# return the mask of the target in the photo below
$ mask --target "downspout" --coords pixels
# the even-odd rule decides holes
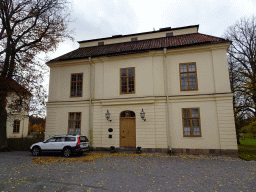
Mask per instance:
[[[168,82],[168,75],[167,71],[166,56],[166,50],[168,49],[164,48],[164,60],[165,68],[166,84],[166,92],[167,108],[167,116],[168,130],[167,132],[168,136],[167,141],[168,139],[168,145],[169,153],[172,153],[171,143],[170,140],[171,142],[170,133],[170,126],[169,111],[169,97]]]
[[[89,104],[89,128],[90,142],[91,147],[93,143],[92,135],[91,124],[91,106],[92,102],[91,87],[91,75],[92,77],[91,72],[92,65],[91,62],[91,57],[88,57],[88,60],[90,64],[90,81],[89,85],[90,83],[89,90],[90,97]]]

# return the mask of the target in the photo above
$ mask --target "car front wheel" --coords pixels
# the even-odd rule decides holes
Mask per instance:
[[[37,156],[40,155],[41,152],[39,147],[34,147],[32,150],[32,154],[33,156]]]
[[[63,152],[64,157],[70,157],[72,154],[72,152],[70,148],[65,148]]]

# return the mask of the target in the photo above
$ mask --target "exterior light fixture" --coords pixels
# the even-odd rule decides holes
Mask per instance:
[[[105,116],[107,120],[111,122],[113,120],[110,120],[110,115],[111,115],[108,110],[107,108],[107,113],[105,113]]]
[[[146,121],[145,116],[145,112],[143,111],[143,107],[141,113],[140,111],[140,115],[142,119],[142,120]]]

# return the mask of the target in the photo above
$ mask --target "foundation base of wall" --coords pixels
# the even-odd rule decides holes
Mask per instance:
[[[197,155],[201,155],[218,156],[223,156],[238,157],[238,150],[221,149],[191,149],[177,148],[173,148],[172,150],[173,154],[182,154]]]
[[[200,155],[217,156],[221,156],[238,157],[238,150],[220,149],[195,149],[177,148],[172,148],[172,153],[176,155],[182,154],[193,155]],[[149,153],[167,153],[169,152],[168,148],[142,148],[142,152]],[[136,148],[116,148],[116,152],[136,152]],[[102,147],[93,147],[92,150],[95,151],[111,151],[111,149],[110,148]]]

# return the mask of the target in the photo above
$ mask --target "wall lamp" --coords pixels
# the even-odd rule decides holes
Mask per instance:
[[[141,113],[140,111],[140,115],[142,119],[142,120],[146,121],[145,116],[145,112],[143,111],[143,107]]]
[[[105,113],[105,116],[107,120],[111,122],[113,120],[110,120],[110,115],[111,115],[108,110],[107,108],[107,113]]]

